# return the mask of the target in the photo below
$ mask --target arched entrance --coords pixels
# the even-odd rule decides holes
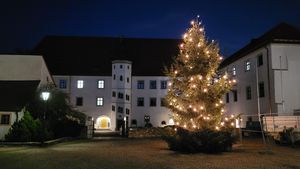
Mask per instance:
[[[96,119],[95,128],[98,129],[109,129],[110,127],[111,122],[109,117],[107,116],[101,116]]]

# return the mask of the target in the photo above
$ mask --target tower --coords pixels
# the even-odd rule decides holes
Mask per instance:
[[[124,129],[128,129],[130,119],[131,109],[131,86],[132,78],[131,74],[132,66],[132,62],[127,60],[115,60],[113,61],[112,62],[112,100],[112,120],[115,120],[116,131],[117,129],[118,131],[121,127],[124,131]],[[122,127],[123,124],[123,129]]]

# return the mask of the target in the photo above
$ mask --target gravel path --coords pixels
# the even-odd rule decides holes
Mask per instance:
[[[221,169],[300,169],[300,148],[294,148],[274,145],[268,146],[268,152],[259,139],[244,140],[242,144],[235,145],[233,152],[230,152],[217,155],[197,154],[192,155],[188,154],[179,154],[168,150],[167,144],[163,141],[158,139],[123,139],[119,140],[105,140],[83,141],[76,141],[54,145],[46,148],[32,147],[0,147],[0,168],[3,169],[120,169],[137,169],[139,168],[152,169],[212,169],[216,168]]]

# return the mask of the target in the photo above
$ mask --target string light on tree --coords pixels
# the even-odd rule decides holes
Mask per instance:
[[[204,28],[199,20],[199,15],[196,19],[191,21],[191,26],[183,35],[182,43],[179,45],[180,49],[180,53],[179,53],[170,67],[166,69],[166,73],[170,80],[171,85],[169,85],[170,90],[167,92],[166,100],[170,103],[168,107],[176,116],[174,116],[175,124],[190,130],[197,130],[206,127],[216,130],[220,130],[222,116],[224,109],[224,105],[222,100],[225,93],[229,91],[235,82],[230,79],[227,74],[219,75],[218,68],[222,58],[219,54],[219,50],[218,43],[214,40],[209,40],[206,38]],[[172,102],[175,98],[176,102]],[[175,106],[180,105],[179,108]]]

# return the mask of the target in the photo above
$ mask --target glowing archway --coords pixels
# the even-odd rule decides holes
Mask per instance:
[[[95,128],[98,129],[109,129],[110,127],[111,121],[109,117],[104,115],[102,116],[101,116],[96,119]]]

